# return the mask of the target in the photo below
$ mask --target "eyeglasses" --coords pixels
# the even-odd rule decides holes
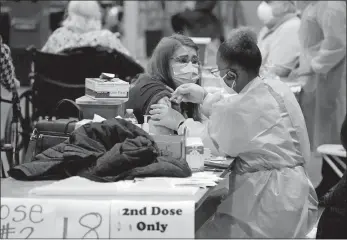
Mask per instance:
[[[190,58],[189,60],[189,56],[185,55],[187,56],[180,56],[175,58],[171,58],[174,59],[176,62],[181,63],[185,63],[189,64],[187,63],[192,62],[192,64],[200,64],[198,56],[192,56],[191,60]]]
[[[220,72],[224,70],[229,70],[229,68],[225,68],[220,70],[216,68],[214,69],[213,69],[210,71],[212,75],[214,75],[216,77],[220,77]]]

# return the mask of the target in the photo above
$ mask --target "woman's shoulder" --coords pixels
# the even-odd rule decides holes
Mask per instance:
[[[131,90],[135,90],[142,87],[144,85],[154,80],[152,78],[149,74],[145,73],[143,73],[139,75],[137,79],[132,82],[131,85],[132,85]]]
[[[55,30],[53,32],[50,36],[56,36],[60,35],[71,34],[72,32],[71,30],[65,27],[60,27]]]
[[[117,37],[117,35],[106,29],[102,29],[98,30],[95,30],[84,33],[87,35],[96,35],[100,37]]]
[[[158,103],[158,101],[167,102],[165,97],[169,98],[171,95],[169,90],[167,89],[165,84],[146,73],[141,74],[134,84],[134,86],[130,89],[129,100],[131,102],[136,101],[138,105],[142,105],[141,110],[142,108],[143,114],[147,114],[149,110],[150,105]]]
[[[150,75],[148,73],[144,73],[140,75],[139,75],[138,79],[133,83],[131,84],[133,85],[130,90],[132,94],[132,95],[141,96],[145,96],[148,98],[152,98],[158,96],[169,96],[170,93],[165,84],[161,81],[154,78]]]
[[[116,49],[116,50],[121,52],[129,56],[130,56],[130,54],[128,50],[124,47],[119,37],[120,36],[115,33],[113,33],[107,29],[101,29],[103,30],[98,30],[87,33],[85,33],[89,36],[87,37],[95,39],[93,41],[100,45],[108,47],[112,49]]]

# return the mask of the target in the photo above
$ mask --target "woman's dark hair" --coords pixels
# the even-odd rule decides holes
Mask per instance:
[[[162,82],[173,89],[176,89],[173,79],[171,75],[170,67],[170,60],[174,54],[176,50],[183,46],[191,47],[198,52],[198,46],[193,42],[191,38],[180,34],[174,34],[168,37],[164,37],[158,44],[154,50],[150,59],[147,66],[147,73],[154,79]],[[192,118],[197,121],[201,120],[199,108],[199,105],[191,103],[181,104],[182,110],[186,112],[188,116]],[[200,77],[197,84],[201,85],[201,71],[200,73]]]
[[[226,41],[221,44],[218,50],[221,58],[225,61],[230,64],[236,64],[248,71],[254,72],[257,76],[259,74],[259,70],[261,66],[262,62],[262,58],[261,53],[257,45],[257,37],[255,32],[251,28],[245,27],[241,27],[231,31]]]
[[[174,89],[176,88],[173,79],[171,75],[170,66],[170,60],[174,54],[176,50],[183,46],[191,47],[198,52],[198,47],[189,37],[179,34],[175,34],[169,37],[164,37],[158,44],[154,50],[150,59],[147,66],[147,70],[148,74],[157,79],[163,82],[170,87]]]

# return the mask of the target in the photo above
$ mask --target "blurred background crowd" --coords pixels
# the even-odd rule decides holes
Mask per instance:
[[[181,21],[198,22],[192,29],[192,34],[198,36],[206,36],[221,39],[232,29],[242,25],[246,25],[253,26],[258,32],[262,26],[262,22],[257,17],[257,7],[261,1],[196,1],[198,3],[196,7],[194,1],[97,1],[101,8],[101,19],[103,27],[120,34],[124,45],[129,51],[134,56],[142,62],[146,62],[146,60],[162,37],[171,35],[174,31],[171,21],[173,16],[188,10],[190,12],[176,16],[174,26],[180,25]],[[42,48],[53,31],[59,28],[66,14],[66,7],[69,1],[1,1],[0,30],[4,43],[6,43],[12,48],[14,63],[16,66],[16,72],[23,85],[27,85],[27,78],[28,58],[24,50],[27,46],[32,45],[38,48]],[[84,11],[90,11],[85,8]],[[207,26],[203,26],[208,22]]]

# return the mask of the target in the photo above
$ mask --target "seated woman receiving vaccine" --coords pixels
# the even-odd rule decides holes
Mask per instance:
[[[149,123],[151,133],[156,134],[172,134],[179,129],[186,119],[199,125],[202,118],[200,112],[199,104],[189,103],[185,103],[177,104],[169,100],[173,91],[179,86],[185,83],[195,83],[200,85],[201,79],[201,74],[199,60],[197,52],[199,47],[188,37],[179,34],[175,34],[169,37],[165,37],[160,41],[155,49],[147,67],[147,73],[141,75],[132,85],[135,85],[130,89],[129,100],[126,104],[126,108],[130,108],[134,110],[134,114],[141,125],[144,121],[144,115],[152,114]],[[159,121],[155,110],[150,110],[153,108],[159,108],[160,112],[164,112],[169,117],[165,119],[165,122]]]

